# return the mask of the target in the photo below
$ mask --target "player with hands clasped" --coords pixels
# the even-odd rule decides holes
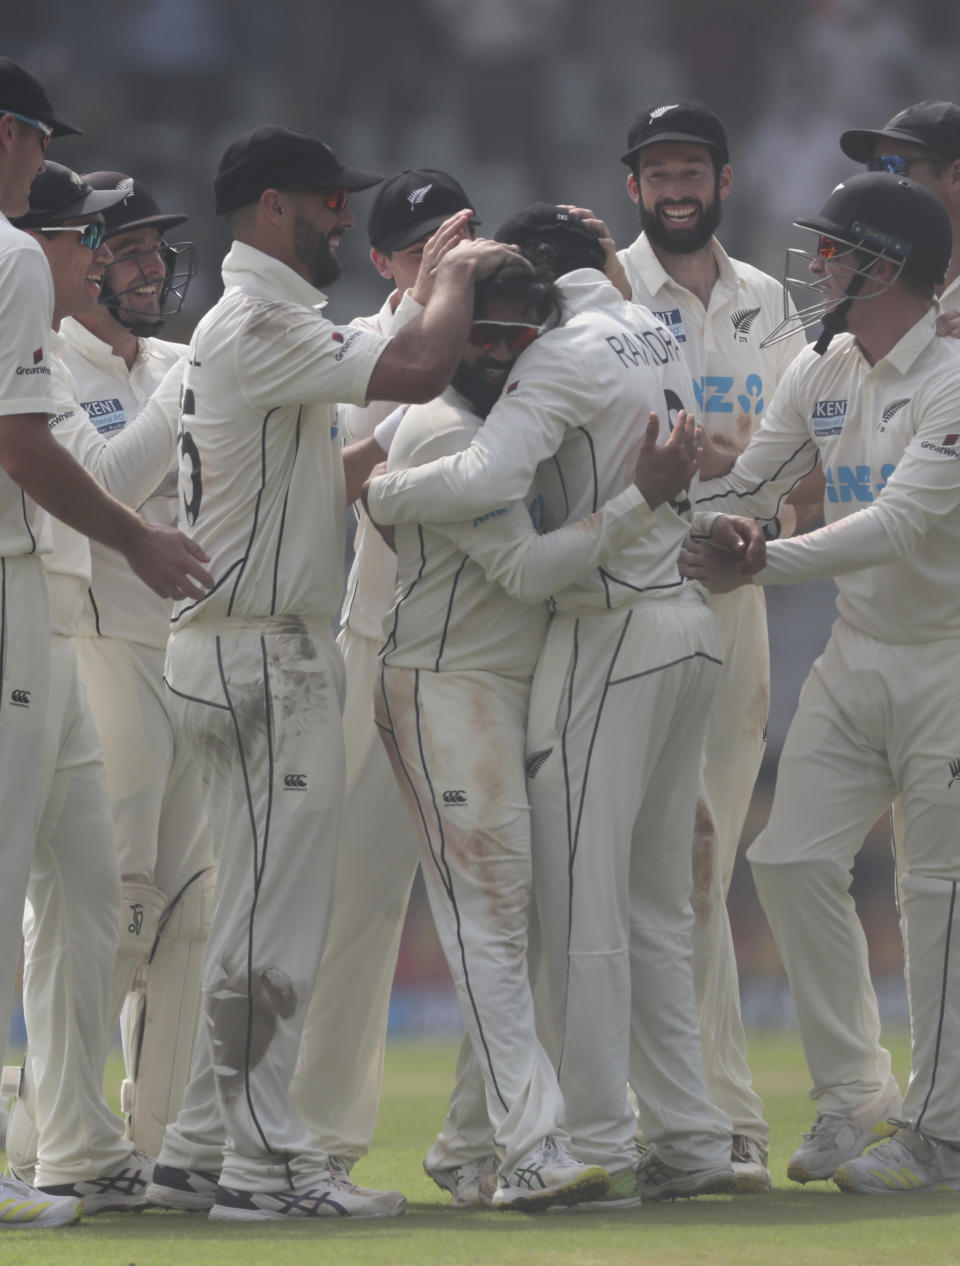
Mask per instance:
[[[960,1187],[960,1107],[956,1094],[960,1006],[960,910],[957,903],[960,869],[956,846],[960,688],[954,671],[960,622],[956,561],[960,547],[960,411],[957,404],[960,352],[954,340],[937,337],[934,290],[946,273],[953,241],[948,215],[930,191],[901,174],[878,172],[853,176],[837,186],[819,213],[796,223],[816,240],[806,275],[794,272],[808,299],[782,329],[823,319],[824,333],[790,367],[758,431],[728,476],[702,485],[699,507],[771,515],[793,483],[819,461],[826,477],[825,527],[794,540],[770,542],[755,584],[779,584],[826,576],[836,577],[838,620],[803,689],[783,750],[769,822],[748,852],[759,894],[790,979],[818,1111],[814,1125],[787,1168],[797,1182],[831,1178],[845,1191],[876,1194]],[[848,890],[853,860],[870,826],[900,796],[904,820],[900,888],[912,1049],[912,1076],[902,1104],[881,1035],[864,934]],[[687,572],[726,589],[749,582],[734,563],[707,548],[707,558],[684,564]]]

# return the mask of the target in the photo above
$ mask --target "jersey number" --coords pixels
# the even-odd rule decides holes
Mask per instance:
[[[195,408],[194,392],[189,389],[184,389],[181,410],[181,425],[178,438],[180,455],[179,470],[180,491],[186,521],[191,527],[195,524],[200,512],[203,491],[200,454],[193,436],[184,424],[185,418],[194,416]]]

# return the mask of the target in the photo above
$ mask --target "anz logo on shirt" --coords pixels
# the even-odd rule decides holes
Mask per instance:
[[[127,420],[126,414],[121,401],[117,398],[83,402],[82,407],[86,412],[91,422],[100,434],[109,434],[123,428]]]
[[[867,465],[853,467],[842,465],[827,468],[825,473],[826,493],[827,499],[832,503],[873,502],[885,487],[888,480],[896,468],[896,463],[885,463],[880,469],[880,479],[875,479],[873,468]]]
[[[729,376],[709,375],[693,379],[693,387],[698,408],[701,413],[733,413],[735,405],[746,415],[761,415],[765,402],[762,376],[751,372],[745,379],[742,392],[734,392],[734,378]]]

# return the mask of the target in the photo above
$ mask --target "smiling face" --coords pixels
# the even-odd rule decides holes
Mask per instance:
[[[344,232],[355,227],[357,218],[347,204],[338,212],[326,205],[324,193],[302,192],[282,195],[293,209],[293,249],[302,274],[313,286],[320,288],[336,280],[341,270],[335,252]]]
[[[163,239],[159,231],[152,226],[117,234],[108,240],[114,259],[104,272],[104,301],[111,296],[122,296],[121,302],[126,316],[136,321],[138,325],[158,327],[163,323],[160,313],[167,270]]]
[[[502,330],[503,337],[488,348],[468,341],[451,383],[471,404],[477,415],[485,418],[499,397],[518,355],[509,345],[507,339],[512,334],[523,333],[522,327],[532,324],[538,324],[536,316],[530,315],[520,301],[499,299],[488,302],[474,318],[475,326],[482,326],[484,322],[497,322],[501,325],[488,327],[481,332],[493,338]]]
[[[38,230],[35,235],[46,255],[54,281],[55,301],[54,308],[56,325],[65,316],[78,316],[95,309],[99,301],[105,267],[112,261],[113,255],[106,241],[94,250],[82,245],[80,232],[58,232],[46,234]],[[102,222],[102,214],[89,214],[63,221],[54,227],[63,228]]]
[[[711,150],[705,145],[676,142],[663,142],[643,148],[637,156],[637,174],[628,176],[628,191],[632,200],[637,204],[642,228],[655,246],[669,254],[686,254],[699,250],[709,242],[720,221],[720,203],[729,193],[732,186],[732,173],[728,164],[716,170]]]

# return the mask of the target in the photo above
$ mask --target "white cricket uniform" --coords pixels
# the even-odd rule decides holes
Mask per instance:
[[[49,609],[46,579],[24,492],[0,469],[0,636],[3,648],[0,660],[0,819],[3,823],[0,851],[0,1045],[5,1043],[13,1002],[23,913],[43,787],[42,780],[50,669]],[[54,297],[52,278],[41,248],[30,236],[14,229],[0,213],[0,429],[6,416],[22,414],[54,415],[56,409],[50,370],[50,339]]]
[[[751,587],[709,598],[718,623],[723,664],[707,727],[701,804],[698,808],[694,838],[694,977],[707,1087],[711,1100],[731,1118],[734,1132],[754,1139],[764,1152],[769,1147],[769,1128],[763,1117],[761,1100],[752,1087],[740,1007],[738,972],[726,902],[740,839],[763,754],[770,693],[769,651],[763,590]],[[745,447],[789,362],[806,345],[802,331],[763,350],[759,343],[783,316],[783,289],[779,282],[748,264],[729,257],[715,238],[711,241],[718,274],[706,308],[696,294],[671,278],[643,233],[619,255],[636,301],[650,308],[680,342],[693,377],[693,393],[698,419],[716,446],[738,455]]]
[[[730,1163],[730,1123],[706,1099],[691,972],[691,848],[705,719],[719,660],[714,619],[698,586],[682,581],[675,565],[688,522],[667,504],[656,509],[653,527],[620,555],[553,597],[555,610],[533,681],[527,736],[528,790],[533,816],[534,888],[549,984],[550,1024],[573,1149],[581,1160],[619,1170],[634,1162],[635,1121],[626,1096],[628,1078],[638,1095],[645,1137],[660,1144],[668,1162],[695,1168]],[[631,480],[648,412],[655,409],[665,421],[689,396],[689,373],[676,340],[642,307],[629,303],[595,270],[579,270],[560,279],[566,324],[545,334],[520,357],[503,395],[469,448],[430,467],[396,473],[374,483],[369,505],[374,518],[459,519],[524,495],[539,462],[544,526],[582,518],[622,491]]]
[[[177,736],[169,696],[163,685],[163,664],[172,606],[142,583],[118,553],[91,542],[92,577],[82,613],[78,646],[79,664],[101,738],[125,900],[132,914],[121,926],[121,946],[114,986],[114,1007],[131,991],[144,956],[150,954],[149,988],[129,995],[123,1026],[128,1100],[140,1069],[146,1079],[140,1100],[126,1104],[133,1139],[152,1156],[159,1150],[164,1126],[177,1114],[189,1068],[199,1006],[200,964],[208,914],[190,886],[212,882],[212,852],[199,777],[189,751]],[[64,359],[91,423],[102,436],[113,441],[136,416],[174,364],[183,364],[187,346],[141,337],[132,367],[80,323],[67,317],[61,325]],[[171,444],[168,474],[139,511],[149,523],[175,527],[178,508],[175,447]],[[132,916],[138,904],[146,914],[144,926]],[[163,996],[171,991],[178,1001],[166,1007]],[[164,940],[153,944],[158,927],[164,927]]]
[[[524,753],[530,683],[549,618],[544,599],[572,577],[581,575],[617,554],[655,519],[632,483],[619,498],[585,521],[539,537],[522,502],[498,506],[462,524],[401,524],[397,531],[398,598],[390,619],[376,704],[376,718],[415,823],[431,908],[486,1090],[486,1107],[506,1173],[548,1136],[562,1137],[563,1103],[555,1071],[536,1034],[527,956],[532,867]],[[453,388],[433,403],[408,410],[391,447],[388,468],[416,467],[466,448],[482,423]]]
[[[346,684],[344,709],[345,789],[330,919],[322,959],[304,1025],[297,1071],[290,1089],[321,1150],[354,1161],[370,1149],[380,1101],[390,997],[410,890],[419,863],[413,829],[372,715],[385,617],[393,603],[397,560],[357,501],[353,560],[347,581],[338,642],[344,660]],[[392,403],[377,401],[368,406],[340,405],[337,416],[342,440],[347,444],[370,438],[376,424],[396,408]],[[394,310],[390,296],[375,316],[353,320],[352,327],[392,336],[423,309],[406,292]]]
[[[45,1186],[89,1179],[122,1166],[134,1144],[123,1137],[122,1122],[108,1109],[103,1092],[103,1073],[113,1034],[108,1022],[111,979],[117,947],[121,894],[100,743],[78,670],[76,647],[79,616],[90,577],[90,552],[87,538],[57,520],[43,515],[51,547],[44,560],[48,574],[51,621],[51,685],[42,776],[43,796],[24,923],[24,1013],[29,1040],[26,1067],[33,1119],[39,1134],[34,1181]],[[68,447],[75,420],[87,425],[59,356],[62,342],[55,333],[51,337],[52,384],[56,405],[50,428]],[[15,1109],[11,1118],[10,1155],[16,1162],[19,1119]]]
[[[286,265],[246,244],[235,243],[223,263],[225,294],[194,331],[184,385],[180,442],[182,525],[208,553],[216,584],[205,597],[176,605],[164,674],[204,783],[219,871],[204,969],[203,1013],[217,1080],[196,1076],[187,1088],[184,1108],[166,1135],[160,1160],[173,1166],[217,1171],[223,1147],[222,1183],[230,1188],[264,1191],[306,1187],[325,1171],[325,1158],[289,1097],[302,1027],[324,940],[334,871],[343,783],[343,663],[331,631],[341,598],[345,519],[343,474],[334,401],[365,403],[369,377],[389,340],[368,331],[334,326],[319,313],[325,297]]]
[[[955,1143],[960,1142],[960,1104],[955,1093],[960,1045],[960,916],[957,909],[960,862],[956,834],[960,788],[960,679],[954,670],[960,638],[960,403],[960,350],[955,341],[935,336],[936,305],[872,368],[850,335],[837,336],[822,358],[804,351],[788,371],[758,433],[729,475],[704,486],[704,509],[741,509],[766,515],[819,455],[826,476],[825,527],[793,540],[772,542],[758,583],[776,584],[836,576],[838,617],[826,648],[807,679],[784,746],[769,823],[747,853],[790,979],[819,1112],[850,1114],[868,1106],[886,1087],[891,1058],[879,1044],[879,1020],[863,932],[848,891],[852,862],[869,828],[900,794],[905,823],[901,909],[912,1036],[912,1074],[902,1114],[911,1127]]]

